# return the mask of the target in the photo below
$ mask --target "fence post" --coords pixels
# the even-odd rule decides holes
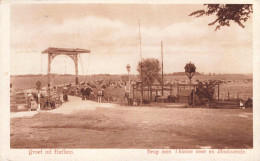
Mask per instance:
[[[133,85],[133,91],[132,94],[133,92],[133,97],[132,97],[134,100],[135,96],[135,85],[133,83],[132,87]]]
[[[150,101],[152,101],[152,92],[153,90],[151,85],[150,90]]]
[[[179,83],[177,81],[177,96],[179,93]]]
[[[195,90],[193,88],[193,98],[192,103],[192,107],[194,107],[195,94]]]
[[[219,100],[219,96],[220,92],[219,89],[220,91],[219,85],[218,83],[218,102]]]
[[[38,89],[38,96],[37,94],[38,98],[38,105],[37,112],[41,111],[40,110],[40,93]]]

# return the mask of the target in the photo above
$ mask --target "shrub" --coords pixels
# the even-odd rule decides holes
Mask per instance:
[[[214,93],[216,84],[217,84],[217,81],[212,80],[208,80],[210,81],[199,82],[195,93],[198,97],[199,99],[199,103],[197,104],[206,104],[204,103],[209,102],[213,100]]]
[[[245,102],[245,107],[248,108],[252,108],[253,106],[253,100],[251,98],[247,98],[249,99]]]

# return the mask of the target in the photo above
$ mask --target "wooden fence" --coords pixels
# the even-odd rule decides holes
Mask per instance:
[[[27,111],[28,109],[28,104],[27,99],[25,93],[21,93],[23,92],[19,93],[16,93],[11,95],[10,98],[10,108],[11,112],[20,111]]]
[[[251,92],[242,92],[244,93],[238,92],[221,92],[220,90],[219,94],[219,98],[218,95],[218,94],[216,91],[214,94],[214,99],[221,101],[230,100],[238,100],[242,99],[243,100],[247,100],[249,98],[253,98],[253,93]]]
[[[102,97],[102,101],[101,99],[102,103],[110,103],[122,105],[124,104],[124,98],[122,98],[107,96],[109,97]]]

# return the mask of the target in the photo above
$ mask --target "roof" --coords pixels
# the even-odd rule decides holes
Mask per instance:
[[[71,54],[86,53],[90,53],[90,50],[85,49],[73,48],[59,48],[49,47],[49,48],[41,52],[44,54],[48,53],[57,54]]]
[[[180,90],[178,94],[180,96],[188,96],[186,97],[190,96],[193,90],[186,89],[188,90],[184,89],[186,90]]]

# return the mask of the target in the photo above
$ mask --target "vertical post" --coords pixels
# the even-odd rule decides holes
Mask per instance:
[[[150,102],[152,99],[152,86],[150,86]]]
[[[230,93],[228,91],[228,102],[230,99]]]
[[[127,100],[126,95],[127,97],[126,88],[126,82],[124,83],[125,85],[125,95],[124,96],[125,106],[127,105],[126,102],[126,98]]]
[[[163,43],[161,40],[161,54],[162,68],[162,80],[161,84],[162,88],[162,97],[164,95],[164,91],[163,87],[164,85],[163,72]]]
[[[141,62],[141,103],[140,103],[142,107],[143,103],[143,80],[142,67],[142,59]]]
[[[42,81],[42,52],[41,54],[41,83]]]
[[[48,85],[50,82],[50,77],[51,63],[51,55],[52,54],[48,53],[48,65],[47,78],[47,87],[48,89]]]
[[[190,80],[189,84],[190,82],[190,92],[191,90],[191,77]]]
[[[139,38],[140,42],[139,40],[140,46],[140,51],[141,65],[141,107],[143,104],[143,78],[142,67],[143,69],[142,64],[142,54],[141,45],[141,41],[140,26],[140,19],[139,21]]]
[[[177,96],[179,93],[179,83],[177,81]]]
[[[75,62],[74,60],[75,64],[75,71],[76,75],[75,82],[77,86],[79,84],[78,75],[78,53],[75,57],[74,55]]]
[[[193,90],[193,94],[192,97],[193,95],[192,103],[192,107],[194,107],[195,94],[195,90]]]
[[[132,91],[133,95],[133,100],[135,97],[135,92],[134,94],[135,89],[135,85],[133,83],[133,93]]]
[[[237,96],[238,102],[239,100],[239,93],[238,91]]]
[[[130,78],[130,71],[128,71],[129,85],[129,92],[128,105],[130,105],[130,101],[131,95],[130,97],[131,93],[131,89],[130,85],[131,87]]]
[[[177,82],[177,98],[178,96],[177,101],[178,103],[179,101],[179,82]]]
[[[191,86],[191,77],[190,80],[189,84],[190,88],[190,93],[192,93]],[[190,98],[190,102],[192,102],[192,108],[193,106],[193,102],[192,98]]]
[[[172,95],[172,85],[170,85],[170,95]]]
[[[37,112],[41,111],[40,110],[40,93],[38,89],[38,103]]]
[[[218,102],[219,100],[219,96],[220,92],[219,83],[218,85]]]

